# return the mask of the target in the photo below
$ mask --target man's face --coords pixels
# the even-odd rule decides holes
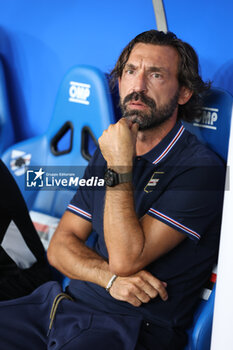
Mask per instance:
[[[177,76],[178,63],[179,59],[178,54],[174,48],[167,46],[161,46],[149,44],[137,43],[133,49],[126,64],[119,82],[119,86],[121,102],[122,115],[133,122],[139,123],[139,130],[144,130],[152,128],[161,124],[173,116],[177,114],[179,98],[179,88]]]

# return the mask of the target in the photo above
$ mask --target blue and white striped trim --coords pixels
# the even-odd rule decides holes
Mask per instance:
[[[183,230],[183,231],[187,233],[196,239],[200,240],[201,236],[196,232],[187,227],[171,218],[160,212],[152,208],[150,208],[148,212],[152,214],[157,217],[162,219],[176,227]]]
[[[166,148],[153,162],[154,165],[155,163],[155,165],[159,163],[169,152],[173,147],[179,139],[183,133],[185,129],[183,125],[182,125],[178,131],[177,133],[169,144]]]
[[[77,207],[71,204],[69,204],[67,208],[68,209],[77,214],[79,214],[86,218],[90,220],[92,220],[92,215],[89,213],[80,208]]]

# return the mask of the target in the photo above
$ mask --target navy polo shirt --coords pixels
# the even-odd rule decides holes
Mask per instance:
[[[170,252],[155,261],[145,268],[159,279],[167,282],[168,300],[164,302],[158,297],[139,307],[135,307],[126,302],[116,300],[101,287],[93,283],[76,280],[71,280],[68,291],[75,297],[88,304],[94,309],[123,314],[140,315],[146,320],[162,326],[175,327],[187,326],[191,319],[193,309],[199,297],[199,293],[208,279],[217,256],[220,230],[222,205],[225,171],[223,162],[210,150],[198,141],[196,137],[188,132],[179,121],[174,127],[159,144],[146,154],[135,158],[133,170],[133,178],[135,205],[135,209],[139,219],[146,214],[174,228],[185,235],[186,239]],[[94,231],[97,235],[97,240],[94,248],[98,254],[108,260],[108,254],[104,240],[103,221],[105,190],[105,186],[80,186],[68,207],[67,210],[91,222]],[[106,162],[98,148],[85,172],[85,178],[103,179],[106,166]]]

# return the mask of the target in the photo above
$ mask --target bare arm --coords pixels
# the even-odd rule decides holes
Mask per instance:
[[[112,274],[109,270],[108,263],[94,251],[86,246],[85,242],[91,232],[92,224],[86,220],[67,211],[63,216],[55,233],[54,234],[49,246],[47,253],[49,262],[52,265],[64,274],[70,278],[93,282],[98,284],[103,287],[105,287]]]
[[[185,235],[179,232],[165,224],[147,215],[146,215],[139,221],[134,208],[134,201],[132,184],[128,183],[124,184],[120,184],[113,188],[107,189],[105,201],[104,220],[104,227],[105,241],[108,249],[110,270],[115,273],[121,276],[129,276],[143,269],[147,265],[172,249],[185,239]],[[133,157],[135,153],[136,143],[137,127],[133,125],[129,127],[125,120],[121,119],[117,124],[111,125],[107,131],[100,137],[99,142],[101,151],[109,167],[119,172],[127,172],[132,171]]]
[[[63,216],[57,229],[52,239],[47,253],[50,264],[69,277],[73,279],[78,279],[95,283],[105,288],[113,274],[109,268],[108,262],[105,260],[94,251],[89,248],[84,244],[91,231],[92,226],[91,223],[67,211]],[[139,306],[143,303],[148,302],[151,298],[155,298],[159,294],[163,300],[167,300],[166,284],[160,281],[145,270],[126,278],[117,278],[110,291],[111,295],[116,299],[125,301],[135,306]]]
[[[120,184],[116,188],[107,190],[105,202],[104,219],[104,225],[105,239],[109,255],[109,260],[110,270],[121,276],[126,276],[131,275],[141,270],[150,263],[174,248],[185,239],[185,235],[179,232],[160,221],[148,215],[139,220],[135,212],[134,207],[132,184]]]

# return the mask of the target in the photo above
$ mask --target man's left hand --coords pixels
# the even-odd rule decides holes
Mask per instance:
[[[161,281],[154,276],[146,270],[143,270],[131,276],[125,277],[117,277],[109,291],[112,297],[118,300],[127,302],[136,307],[138,307],[143,303],[148,303],[152,299],[156,298],[159,294],[160,298],[165,301],[169,298],[166,289],[167,283]]]

